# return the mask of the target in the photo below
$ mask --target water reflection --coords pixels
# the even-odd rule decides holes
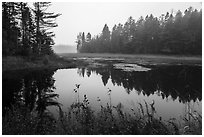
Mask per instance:
[[[56,101],[56,97],[59,95],[54,93],[54,88],[55,90],[54,83],[55,81],[53,77],[52,77],[55,72],[55,70],[33,70],[27,71],[23,70],[23,71],[15,71],[4,72],[3,74],[2,83],[3,93],[2,91],[3,99],[2,97],[3,109],[3,115],[5,115],[5,109],[7,108],[11,108],[11,106],[15,104],[16,105],[25,106],[30,109],[30,111],[34,110],[38,110],[38,114],[42,114],[46,109],[47,106],[55,105],[59,105],[60,104]]]
[[[80,99],[82,100],[85,93],[94,109],[100,108],[100,105],[97,106],[97,97],[99,97],[105,106],[108,101],[107,90],[108,87],[113,91],[111,92],[113,106],[121,102],[123,104],[127,107],[142,101],[145,100],[149,103],[153,100],[155,100],[155,106],[159,116],[171,116],[181,114],[182,109],[190,104],[193,106],[195,102],[199,104],[196,110],[201,110],[202,100],[202,71],[201,67],[191,66],[179,66],[157,67],[145,72],[128,71],[128,72],[113,68],[113,66],[105,66],[107,67],[93,68],[82,68],[55,70],[47,70],[11,71],[3,73],[2,81],[3,95],[2,99],[3,107],[3,115],[5,115],[5,108],[9,108],[14,104],[23,105],[29,108],[31,110],[37,110],[39,114],[42,114],[48,106],[59,106],[59,103],[63,105],[65,111],[75,101],[73,89],[75,88],[75,84],[81,84],[80,91]],[[50,111],[54,112],[57,108],[49,108]]]
[[[123,71],[119,69],[114,69],[112,66],[101,68],[79,68],[77,72],[78,72],[79,76],[85,77],[85,73],[89,78],[93,72],[94,73],[101,76],[102,81],[105,87],[107,83],[109,79],[110,79],[113,85],[122,86],[126,89],[127,94],[129,94],[133,91],[136,90],[138,95],[142,94],[145,95],[149,96],[155,94],[162,97],[162,99],[164,99],[170,97],[174,100],[179,99],[179,102],[185,103],[186,102],[190,102],[192,99],[194,102],[198,99],[200,102],[202,99],[202,72],[201,67],[191,66],[172,66],[155,68],[149,71],[144,72],[128,71]]]

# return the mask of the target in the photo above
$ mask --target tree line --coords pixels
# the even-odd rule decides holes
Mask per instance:
[[[31,56],[48,55],[53,54],[53,51],[51,47],[54,43],[53,38],[55,36],[54,34],[50,29],[54,27],[57,27],[55,20],[61,14],[56,14],[52,12],[47,12],[47,8],[52,4],[49,2],[34,2],[32,8],[28,3],[20,2],[2,2],[2,55],[5,56],[11,56],[15,55],[26,56]]]
[[[102,33],[92,37],[90,33],[86,34],[81,32],[77,35],[77,48],[79,52],[100,53],[108,52],[111,53],[128,53],[135,54],[133,53],[152,54],[202,54],[202,9],[199,11],[190,7],[183,13],[179,10],[175,14],[167,12],[166,14],[162,14],[159,18],[155,17],[151,14],[146,16],[145,19],[142,15],[137,21],[130,16],[127,21],[123,24],[114,25],[111,32],[107,24],[106,23],[103,29],[102,28]]]

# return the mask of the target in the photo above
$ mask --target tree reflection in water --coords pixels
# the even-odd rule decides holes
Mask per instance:
[[[52,77],[55,72],[55,70],[33,70],[27,71],[23,70],[16,72],[12,71],[6,72],[3,73],[2,83],[3,93],[2,91],[3,96],[2,100],[3,104],[3,115],[5,115],[5,110],[6,108],[10,108],[13,104],[22,106],[26,106],[27,109],[28,107],[30,111],[35,110],[37,110],[38,114],[41,116],[46,109],[46,107],[54,105],[59,107],[59,103],[55,100],[58,96],[58,94],[55,94],[54,91],[55,88],[54,85],[55,80]]]
[[[102,76],[101,78],[104,85],[105,86],[110,78],[113,85],[122,86],[126,89],[127,94],[130,94],[133,90],[137,90],[138,95],[142,93],[143,94],[148,96],[152,94],[156,94],[164,99],[169,97],[170,96],[174,101],[178,98],[180,103],[181,102],[183,103],[190,102],[192,99],[194,102],[198,99],[200,102],[202,99],[202,71],[201,67],[197,66],[180,66],[176,65],[178,66],[170,66],[156,67],[149,71],[142,72],[132,71],[123,71],[119,69],[115,69],[111,66],[109,66],[98,68],[80,68],[78,69],[78,73],[79,75],[84,77],[85,73],[88,77],[92,74],[90,73],[95,73]]]
[[[82,77],[90,77],[93,73],[101,76],[102,82],[105,87],[110,80],[115,86],[123,86],[128,95],[135,90],[138,95],[142,94],[147,96],[154,95],[158,95],[163,99],[171,97],[174,100],[179,100],[179,102],[186,103],[191,101],[196,102],[196,100],[202,101],[202,71],[201,67],[195,66],[177,66],[155,67],[152,70],[144,72],[138,72],[134,71],[130,72],[124,71],[118,69],[114,69],[110,64],[109,66],[98,68],[78,68],[77,73]],[[56,70],[33,70],[27,71],[23,70],[21,71],[11,71],[3,73],[2,82],[3,93],[2,91],[3,98],[2,96],[3,115],[5,115],[5,109],[10,108],[14,104],[22,105],[28,107],[30,111],[37,110],[40,115],[44,112],[48,106],[60,106],[56,99],[59,95],[54,92],[55,87],[54,86],[55,79],[54,81],[53,75]]]

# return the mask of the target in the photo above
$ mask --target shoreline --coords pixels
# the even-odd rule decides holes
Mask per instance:
[[[2,60],[2,72],[11,71],[19,70],[32,69],[52,69],[67,68],[71,68],[76,67],[76,63],[75,65],[74,62],[70,62],[69,60],[65,60],[61,58],[57,57],[44,57],[37,59],[33,61],[27,60],[29,59],[25,59],[22,57],[13,56],[9,56],[7,57],[3,57]]]
[[[179,65],[200,66],[202,66],[202,56],[185,56],[163,55],[142,55],[120,54],[109,54],[89,53],[65,53],[61,54],[57,54],[55,57],[49,56],[41,57],[37,59],[33,60],[26,59],[22,57],[17,56],[13,56],[3,57],[2,60],[2,72],[14,70],[35,69],[58,69],[73,68],[78,66],[82,66],[84,67],[89,66],[89,67],[94,65],[95,63],[99,63],[104,64],[109,63],[113,64],[116,63],[137,64],[143,66],[160,66]]]

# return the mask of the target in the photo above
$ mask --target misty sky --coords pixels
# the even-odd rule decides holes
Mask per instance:
[[[53,5],[48,9],[53,12],[62,14],[56,21],[59,26],[52,30],[56,33],[55,41],[56,45],[60,44],[69,45],[76,45],[75,41],[76,37],[79,32],[85,32],[86,35],[89,31],[93,36],[99,34],[102,30],[104,25],[107,23],[111,31],[114,24],[120,23],[124,24],[131,15],[136,21],[140,16],[146,17],[144,16],[148,15],[152,13],[152,14],[158,18],[161,14],[166,14],[166,12],[177,12],[175,11],[180,10],[183,12],[190,6],[197,9],[201,9],[202,5],[198,2],[194,3],[183,2],[163,3],[157,3],[155,2],[151,3],[147,2],[143,3],[133,2],[120,2],[114,3],[106,2],[99,2],[95,3],[91,2],[84,2],[86,3],[78,2],[75,3],[71,2],[53,2]]]

